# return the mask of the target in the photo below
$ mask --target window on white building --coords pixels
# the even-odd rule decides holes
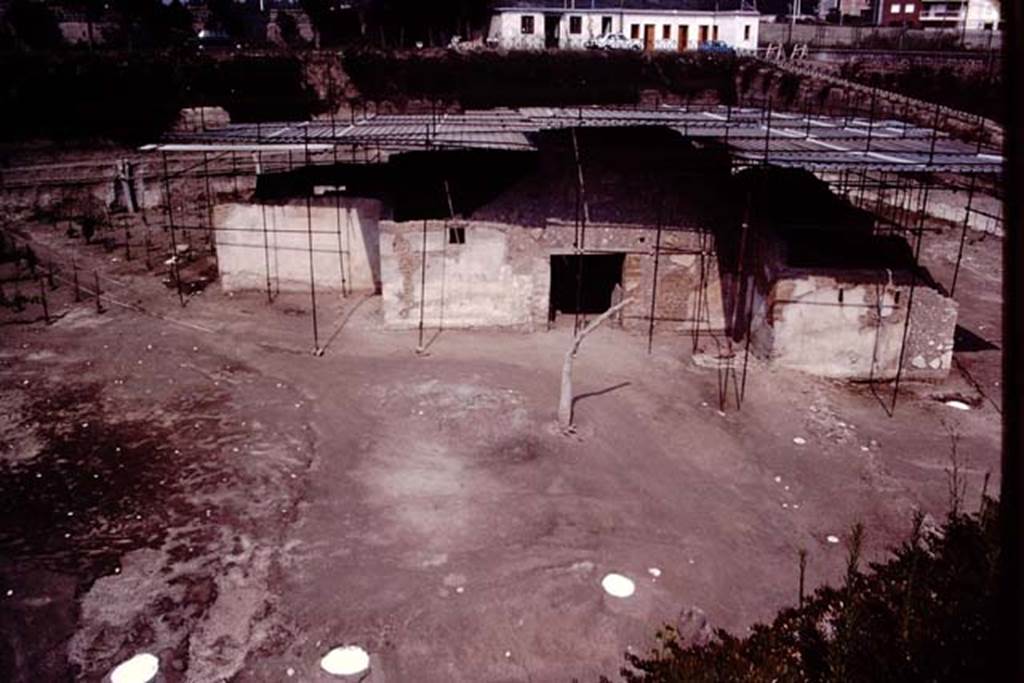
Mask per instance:
[[[662,26],[662,40],[669,40],[671,37],[671,25],[666,24]]]
[[[915,11],[915,5],[911,3],[912,4],[905,4],[903,9],[904,13],[911,14]]]
[[[521,34],[534,34],[534,17],[527,15],[521,17]]]
[[[891,4],[890,9],[890,13],[893,14],[897,14],[901,13],[901,5],[899,4]]]
[[[613,27],[613,17],[609,16],[603,16],[601,20],[601,30],[602,34],[608,34],[612,33]]]
[[[744,41],[749,41],[751,38],[751,32],[752,26],[748,24],[744,26]]]
[[[578,16],[570,16],[569,21],[569,34],[578,34],[582,33],[582,17]]]

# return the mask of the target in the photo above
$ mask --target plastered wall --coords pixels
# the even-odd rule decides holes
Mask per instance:
[[[276,286],[283,290],[307,291],[310,284],[310,235],[312,231],[313,272],[317,289],[341,291],[343,284],[350,291],[375,291],[380,284],[380,260],[378,248],[378,226],[381,205],[377,200],[342,198],[316,197],[308,211],[304,199],[285,204],[229,203],[214,206],[218,261],[222,286],[227,290],[265,288],[268,275]]]

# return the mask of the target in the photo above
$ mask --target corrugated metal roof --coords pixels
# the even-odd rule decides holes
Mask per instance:
[[[848,168],[914,172],[953,170],[968,173],[999,173],[1004,161],[998,149],[982,148],[920,126],[896,120],[827,116],[723,106],[692,108],[669,106],[650,108],[607,107],[527,107],[519,109],[473,110],[452,115],[408,114],[374,115],[347,122],[289,122],[265,124],[234,124],[221,129],[168,135],[166,141],[193,151],[206,144],[221,149],[232,144],[249,149],[263,145],[301,145],[374,146],[386,154],[414,149],[492,149],[535,150],[534,133],[568,128],[652,126],[673,129],[685,137],[728,147],[739,165],[765,164],[822,170]],[[145,148],[177,151],[161,144]]]

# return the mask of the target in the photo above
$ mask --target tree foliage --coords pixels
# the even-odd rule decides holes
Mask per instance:
[[[64,41],[56,16],[46,4],[29,0],[13,0],[8,7],[3,18],[5,32],[11,40],[25,48],[37,50],[53,50],[63,45]]]
[[[193,38],[192,19],[190,12],[182,5],[181,0],[175,0],[166,5],[160,0],[109,0],[110,8],[118,29],[117,34],[111,37],[113,42],[126,44],[129,48],[166,48],[184,45]]]

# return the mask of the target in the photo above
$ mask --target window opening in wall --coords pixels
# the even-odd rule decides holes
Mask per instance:
[[[838,301],[841,305],[844,301],[844,292],[843,288],[839,288],[838,291]]]
[[[749,41],[751,37],[751,25],[745,25],[744,30],[744,39],[745,41]]]
[[[554,322],[558,314],[593,314],[602,313],[610,307],[615,286],[621,285],[625,254],[586,254],[582,255],[558,254],[550,256],[551,276],[549,319]]]
[[[669,40],[671,37],[671,25],[662,25],[662,40]]]
[[[716,40],[717,41],[719,37],[719,26],[715,25],[712,30],[712,40]]]
[[[632,24],[631,27],[630,37],[633,39],[639,39],[640,33],[640,24]]]
[[[534,16],[521,16],[521,34],[534,34]]]
[[[465,244],[465,227],[448,227],[448,244]]]
[[[613,17],[607,16],[602,17],[601,30],[602,34],[608,34],[612,32],[613,28]]]
[[[582,17],[578,16],[571,16],[569,20],[569,32],[572,34],[578,34],[582,33]]]

